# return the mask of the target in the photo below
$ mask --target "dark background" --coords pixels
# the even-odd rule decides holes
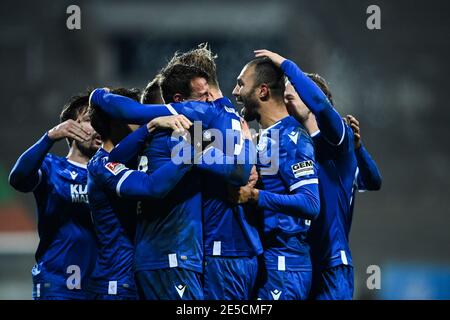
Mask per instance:
[[[267,48],[294,60],[306,71],[319,73],[329,81],[338,111],[343,115],[350,113],[360,119],[363,140],[376,161],[383,176],[382,191],[357,195],[351,238],[356,275],[356,298],[450,298],[450,220],[449,211],[450,182],[448,132],[449,109],[447,96],[450,89],[448,77],[450,50],[450,1],[324,1],[48,1],[5,1],[1,2],[0,55],[1,84],[0,151],[0,276],[0,299],[30,298],[32,256],[37,244],[34,229],[34,200],[32,196],[19,194],[8,186],[7,175],[18,156],[47,130],[57,124],[61,108],[70,96],[88,87],[109,86],[143,87],[177,50],[187,50],[207,41],[218,55],[219,80],[224,94],[230,96],[236,78],[244,64],[253,57],[252,49]],[[366,286],[366,268],[370,265],[380,265],[383,277],[382,290],[368,290]],[[81,30],[69,31],[66,26],[66,7],[75,3],[81,7]],[[381,8],[381,30],[368,30],[366,26],[366,8],[374,3]],[[67,151],[66,145],[61,142],[52,151],[62,155]]]

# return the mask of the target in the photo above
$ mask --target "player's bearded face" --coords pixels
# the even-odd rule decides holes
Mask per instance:
[[[258,101],[256,97],[256,89],[253,84],[254,82],[252,75],[247,66],[245,66],[238,78],[237,83],[233,91],[233,95],[234,95],[238,104],[242,105],[241,116],[247,121],[259,120],[259,115],[257,111],[258,107]]]
[[[241,114],[247,122],[248,122],[259,119],[259,115],[257,111],[258,107],[258,102],[256,97],[255,90],[252,90],[246,94],[240,96],[240,100],[242,101],[243,107],[241,111]]]

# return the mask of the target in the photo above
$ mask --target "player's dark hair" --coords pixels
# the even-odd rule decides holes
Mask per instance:
[[[207,73],[196,67],[179,64],[175,64],[170,68],[164,71],[161,86],[164,102],[169,103],[174,102],[173,98],[175,94],[180,94],[186,98],[190,96],[192,92],[191,80],[198,78],[204,78],[207,82],[209,78]]]
[[[123,132],[127,132],[128,130],[127,124],[117,120],[113,119],[105,112],[99,107],[94,105],[89,108],[89,114],[92,128],[101,136],[102,141],[105,141],[111,139],[115,145],[117,143],[123,138]],[[128,89],[122,88],[111,89],[111,93],[121,95],[132,99],[139,102],[140,90],[136,88]],[[120,136],[119,138],[115,139],[115,136]]]
[[[284,93],[285,89],[285,79],[284,72],[278,67],[268,58],[264,57],[265,58],[256,58],[248,63],[248,67],[253,67],[254,71],[255,87],[265,84],[269,87],[271,96],[276,99],[283,100]]]
[[[163,75],[159,74],[155,76],[155,78],[150,82],[149,82],[144,90],[141,95],[140,102],[144,104],[165,104],[164,100],[162,96],[161,85],[162,76]]]
[[[60,121],[61,123],[71,119],[76,121],[78,117],[82,114],[84,114],[87,109],[89,104],[89,100],[90,90],[86,91],[87,92],[77,94],[72,96],[64,106],[62,111],[60,115]],[[68,138],[66,140],[70,148],[74,139]]]
[[[332,94],[328,85],[325,79],[319,75],[315,73],[306,73],[307,76],[316,83],[316,84],[323,92],[327,97],[332,105],[334,106],[334,103]]]
[[[190,51],[183,53],[176,52],[172,58],[167,65],[165,69],[169,68],[176,64],[182,64],[192,66],[199,68],[208,74],[209,78],[208,80],[208,84],[217,88],[219,88],[219,83],[217,75],[217,69],[216,65],[215,60],[218,56],[212,52],[210,46],[206,43],[198,44],[198,48],[190,50]]]

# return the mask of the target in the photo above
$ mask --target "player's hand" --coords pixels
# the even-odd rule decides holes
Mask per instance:
[[[259,190],[249,185],[248,185],[241,187],[237,187],[229,185],[228,188],[228,200],[233,203],[236,204],[241,204],[249,202],[257,202],[259,193]]]
[[[71,119],[66,121],[59,124],[50,130],[48,132],[48,137],[52,140],[57,141],[66,138],[70,138],[80,142],[83,142],[91,138],[91,132],[83,127],[81,123]]]
[[[252,140],[252,137],[251,132],[249,128],[248,124],[242,117],[240,121],[241,125],[241,130],[244,139]]]
[[[257,170],[256,171],[256,166],[253,166],[250,175],[249,180],[247,184],[247,186],[254,188],[259,178],[259,176]]]
[[[254,50],[255,56],[256,57],[266,57],[270,59],[275,65],[279,67],[280,65],[287,59],[278,54],[265,49],[260,49],[258,50]]]
[[[171,129],[177,133],[183,134],[187,130],[194,124],[191,121],[183,115],[174,115],[170,116],[159,117],[154,119],[147,124],[147,127],[150,133],[151,132],[157,129]]]
[[[352,128],[354,135],[354,139],[355,149],[359,149],[361,145],[361,134],[360,129],[359,122],[355,117],[351,115],[347,115],[345,121],[346,119],[347,124]]]

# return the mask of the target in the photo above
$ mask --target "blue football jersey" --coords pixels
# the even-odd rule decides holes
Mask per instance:
[[[256,226],[257,222],[255,213],[244,210],[243,205],[235,205],[227,201],[227,182],[213,174],[207,173],[203,173],[203,181],[202,192],[203,200],[204,230],[205,254],[211,256],[250,257],[258,255],[262,253],[262,246]],[[208,124],[211,129],[206,130],[204,133],[207,137],[216,135],[211,133],[214,129],[222,133],[215,138],[212,144],[219,149],[224,150],[226,155],[233,156],[238,155],[242,148],[243,141],[241,130],[240,118],[233,105],[226,97],[215,101],[216,108],[215,112],[215,116]]]
[[[311,254],[314,266],[321,270],[339,265],[352,265],[352,260],[349,245],[349,235],[352,219],[352,206],[353,195],[357,182],[357,160],[354,151],[354,138],[352,129],[345,124],[345,134],[341,144],[338,146],[333,146],[322,136],[320,132],[312,135],[316,151],[316,157],[319,164],[319,169],[318,173],[320,182],[319,186],[320,190],[321,206],[320,216],[313,223],[309,235],[309,242],[311,246]]]
[[[270,127],[262,131],[258,145],[258,167],[261,177],[263,190],[278,194],[290,194],[302,186],[318,183],[313,144],[311,139],[302,126],[293,117],[287,116]],[[280,212],[274,212],[270,210],[263,210],[264,226],[261,231],[264,250],[264,258],[267,269],[272,270],[303,271],[311,271],[311,262],[309,252],[309,248],[306,237],[311,221]]]
[[[108,152],[100,148],[90,161],[88,165],[88,191],[93,220],[97,239],[98,255],[96,266],[89,283],[89,290],[100,295],[136,296],[133,265],[134,259],[134,240],[136,224],[136,201],[121,198],[119,189],[121,184],[127,176],[128,169],[124,164],[110,162]]]
[[[163,199],[141,201],[138,206],[135,254],[135,271],[141,271],[154,270],[174,267],[178,267],[202,273],[203,253],[202,202],[199,177],[195,172],[189,171]],[[179,144],[178,140],[171,137],[170,133],[164,132],[157,132],[153,136],[140,159],[139,169],[150,174],[171,160],[172,149]]]
[[[213,173],[196,172],[202,176],[202,186],[205,252],[209,255],[238,256],[253,256],[262,253],[262,247],[257,230],[254,226],[254,215],[248,215],[241,205],[232,205],[226,201],[226,182]],[[203,138],[212,141],[212,145],[223,151],[227,155],[237,155],[241,150],[243,143],[243,139],[240,133],[241,128],[239,116],[230,100],[225,97],[210,103],[202,103],[194,101],[166,105],[172,114],[182,114],[194,121],[201,121],[203,131]],[[226,140],[227,135],[233,135],[233,139],[229,139],[229,144]]]
[[[87,288],[87,281],[95,265],[96,257],[96,245],[88,201],[87,182],[87,173],[86,166],[48,153],[39,171],[39,181],[34,190],[34,195],[37,203],[38,219],[38,231],[40,240],[36,255],[36,264],[32,269],[33,281],[33,298],[39,298],[56,297],[72,299],[88,299]]]

